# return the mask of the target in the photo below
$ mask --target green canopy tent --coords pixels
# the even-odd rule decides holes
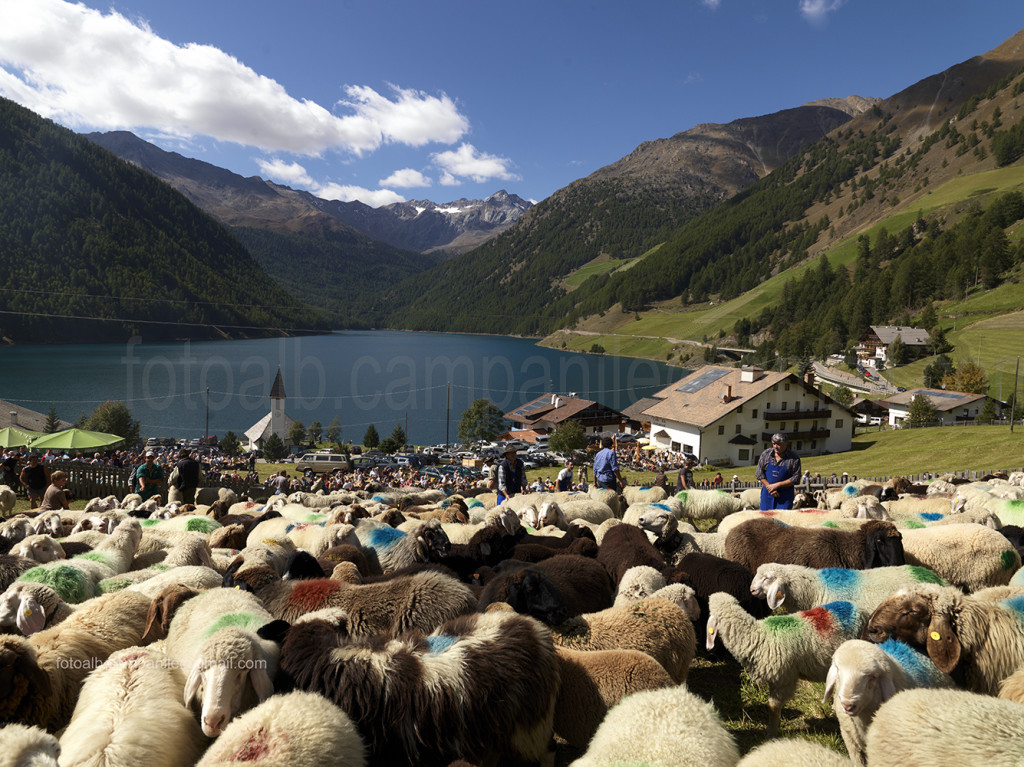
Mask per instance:
[[[29,446],[32,451],[52,449],[69,450],[89,449],[109,446],[123,441],[123,437],[111,434],[74,428],[40,436],[32,440]]]
[[[15,447],[28,445],[33,439],[43,436],[43,433],[26,430],[13,427],[0,428],[0,446],[7,447]]]

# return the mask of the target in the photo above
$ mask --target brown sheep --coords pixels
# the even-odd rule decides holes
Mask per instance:
[[[900,532],[892,523],[878,520],[870,520],[855,530],[842,530],[824,527],[802,528],[787,526],[771,518],[759,518],[743,522],[728,533],[725,543],[726,557],[741,564],[753,573],[760,565],[771,562],[801,565],[817,569],[830,568],[859,569],[906,564]]]

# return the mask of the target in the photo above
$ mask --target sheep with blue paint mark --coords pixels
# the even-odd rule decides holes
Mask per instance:
[[[659,509],[642,515],[635,522],[642,529],[656,536],[654,544],[664,557],[667,565],[676,566],[687,554],[699,552],[721,557],[725,557],[725,536],[720,533],[704,533],[696,531],[693,527],[685,523],[682,528],[676,517],[668,510]]]
[[[824,682],[835,650],[844,642],[859,636],[867,615],[850,602],[841,601],[829,603],[792,615],[773,616],[758,620],[745,611],[736,598],[723,592],[710,595],[706,645],[710,651],[718,638],[743,667],[754,682],[769,686],[769,719],[767,733],[770,738],[778,732],[783,704],[794,694],[798,680],[803,679],[814,682]]]
[[[450,541],[438,520],[431,520],[421,525],[412,533],[407,533],[371,519],[360,519],[355,528],[355,535],[371,567],[379,572],[384,573],[427,562],[446,555],[450,547]]]
[[[868,729],[879,707],[899,692],[914,688],[951,688],[956,686],[951,677],[937,668],[930,658],[907,645],[892,638],[878,645],[856,638],[844,643],[835,651],[826,681],[823,703],[834,693],[833,706],[848,753],[856,765],[866,765],[866,739]]]
[[[835,601],[849,601],[869,613],[901,587],[918,583],[934,583],[938,585],[947,585],[943,579],[927,568],[909,565],[876,568],[865,570],[834,568],[817,569],[792,564],[766,563],[757,568],[749,589],[754,596],[765,600],[771,610],[782,608],[784,612],[790,613],[809,609],[815,606]]]
[[[337,524],[328,524],[324,521],[304,523],[282,517],[279,517],[263,521],[253,527],[246,539],[247,547],[271,540],[287,539],[297,548],[301,548],[316,556],[334,546],[343,544],[358,545],[351,525]]]
[[[668,497],[668,493],[663,486],[642,486],[628,485],[621,490],[621,494],[626,503],[627,507],[639,504],[646,504],[657,503]]]

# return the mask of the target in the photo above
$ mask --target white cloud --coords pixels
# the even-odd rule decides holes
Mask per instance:
[[[145,128],[180,137],[200,135],[268,150],[313,155],[336,148],[359,155],[391,142],[420,146],[429,142],[455,143],[468,129],[468,122],[450,98],[392,86],[393,101],[367,87],[348,87],[349,100],[340,104],[352,113],[338,115],[310,100],[292,98],[279,83],[258,73],[216,47],[192,43],[180,46],[159,37],[143,22],[135,23],[115,12],[105,13],[61,0],[0,1],[0,93],[47,117],[74,127],[104,130]]]
[[[472,144],[463,143],[458,149],[432,154],[431,158],[435,165],[443,171],[441,181],[442,185],[455,185],[459,182],[454,177],[469,177],[473,182],[482,183],[493,179],[510,180],[517,180],[521,178],[509,170],[511,160],[479,151]]]
[[[381,186],[392,186],[402,188],[425,187],[431,186],[431,180],[419,171],[409,168],[406,168],[394,171],[388,178],[382,179],[378,182]]]
[[[262,175],[267,178],[292,186],[307,188],[315,185],[315,181],[309,175],[304,167],[297,163],[291,163],[275,158],[268,160],[256,158],[256,162],[260,168]]]
[[[702,4],[709,8],[713,10],[717,9],[721,5],[721,0],[701,0]]]
[[[844,4],[845,0],[800,0],[799,5],[800,12],[809,20],[816,23],[823,22],[829,13],[836,11]]]
[[[317,196],[327,200],[339,200],[349,202],[358,200],[372,207],[376,207],[402,201],[407,199],[388,189],[370,190],[356,186],[329,183],[321,186],[314,192]]]

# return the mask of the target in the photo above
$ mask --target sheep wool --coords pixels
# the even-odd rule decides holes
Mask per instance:
[[[648,767],[678,767],[682,765],[700,765],[704,767],[733,767],[739,759],[739,751],[733,738],[723,726],[713,705],[681,686],[642,692],[631,695],[610,710],[594,735],[585,754],[569,767],[620,767],[624,765],[644,765]]]
[[[783,704],[793,696],[799,678],[814,682],[825,681],[834,651],[846,640],[858,637],[867,615],[849,602],[834,602],[792,615],[772,616],[759,621],[744,610],[735,597],[722,591],[710,596],[706,647],[711,650],[718,636],[755,683],[769,685],[769,737],[777,733]]]
[[[231,722],[198,762],[197,767],[239,767],[257,762],[268,767],[363,767],[366,763],[365,747],[359,733],[346,713],[321,695],[300,691],[276,695]]]
[[[0,729],[0,767],[58,767],[58,758],[60,754],[60,745],[55,737],[38,727],[15,724],[9,724]]]
[[[977,524],[952,524],[920,529],[902,530],[903,545],[907,563],[927,567],[955,586],[970,591],[1006,584],[1021,566],[1021,557],[1006,538],[996,530]]]
[[[960,690],[933,690],[920,689],[901,692],[881,706],[867,734],[867,762],[873,767],[905,767],[909,765],[982,765],[986,767],[1019,767],[1024,749],[1024,706],[1014,702]]]
[[[825,746],[802,739],[793,738],[791,739],[775,739],[761,745],[751,751],[739,761],[736,767],[850,767],[850,760],[839,753]]]

